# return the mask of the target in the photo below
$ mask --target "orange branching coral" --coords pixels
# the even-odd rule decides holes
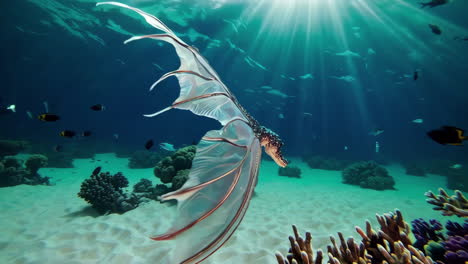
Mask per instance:
[[[399,209],[394,212],[380,216],[381,215],[375,215],[380,225],[380,230],[374,231],[369,221],[366,222],[366,231],[356,226],[356,231],[363,238],[358,245],[352,237],[345,240],[342,233],[338,233],[340,245],[337,244],[334,237],[330,237],[331,243],[328,247],[329,264],[431,264],[433,263],[430,257],[426,257],[424,253],[413,247],[411,241],[408,237],[410,230],[409,226],[403,219],[403,217]],[[319,250],[320,262],[309,261],[312,259],[312,252],[311,237],[310,233],[306,233],[306,241],[298,236],[296,227],[292,226],[296,237],[290,237],[291,246],[290,253],[286,259],[279,253],[275,253],[279,264],[297,263],[308,264],[320,264],[322,259],[321,253]]]
[[[351,236],[346,242],[341,232],[337,232],[339,237],[341,245],[338,247],[333,236],[330,236],[330,239],[333,245],[328,245],[327,247],[329,259],[329,263],[334,264],[353,263],[366,264],[370,264],[372,257],[368,255],[363,243],[357,244]]]
[[[460,217],[468,217],[468,200],[464,196],[459,190],[455,190],[455,195],[450,196],[446,193],[444,189],[439,188],[439,195],[436,195],[431,191],[426,192],[425,194],[429,199],[425,200],[430,204],[435,205],[434,210],[442,211],[442,215],[449,216],[456,215]]]
[[[286,258],[280,253],[276,251],[276,257],[279,264],[321,264],[323,258],[321,250],[318,250],[314,260],[314,255],[311,242],[312,241],[312,237],[310,232],[306,232],[306,238],[304,239],[298,234],[297,227],[294,225],[292,226],[295,237],[289,236],[289,240],[291,245],[290,251]]]

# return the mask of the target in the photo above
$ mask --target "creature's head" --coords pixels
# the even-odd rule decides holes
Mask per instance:
[[[278,166],[282,167],[286,167],[288,165],[288,161],[284,158],[281,152],[281,147],[283,146],[283,142],[282,141],[277,134],[272,131],[271,130],[264,127],[261,127],[261,131],[259,137],[261,145],[265,148],[265,152],[276,162]]]

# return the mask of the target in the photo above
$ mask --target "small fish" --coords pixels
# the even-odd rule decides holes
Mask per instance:
[[[456,127],[450,126],[444,126],[439,129],[429,131],[427,134],[430,138],[440,144],[444,145],[448,144],[449,145],[454,145],[458,146],[462,145],[463,140],[464,140],[468,139],[468,137],[464,136],[464,130],[461,129]]]
[[[348,150],[348,146],[344,146],[344,149],[345,151]]]
[[[93,170],[92,175],[98,175],[100,173],[101,169],[101,167],[99,166],[97,167]]]
[[[468,35],[467,37],[463,37],[457,36],[453,38],[454,40],[467,41],[468,41]]]
[[[119,138],[119,134],[115,133],[114,132],[113,136],[115,140],[118,140]]]
[[[39,120],[47,122],[54,122],[61,119],[60,118],[58,115],[45,113],[46,114],[42,114],[37,117]]]
[[[10,114],[16,112],[12,110],[11,107],[12,106],[9,106],[5,108],[4,107],[0,107],[0,114]]]
[[[460,164],[455,164],[449,167],[452,169],[461,169],[462,167],[462,165]]]
[[[306,116],[313,116],[312,113],[304,112],[303,114]]]
[[[33,116],[31,112],[30,111],[26,111],[27,116],[31,119],[33,119]]]
[[[49,113],[49,106],[47,101],[44,101],[43,103],[45,111],[45,113]]]
[[[92,135],[92,132],[90,131],[85,131],[81,133],[81,136],[84,137],[88,137]]]
[[[371,131],[368,133],[370,135],[377,136],[385,132],[384,131],[383,129],[375,129]]]
[[[419,73],[416,69],[413,74],[413,79],[414,81],[418,80],[419,76]]]
[[[423,119],[419,118],[411,121],[414,123],[418,123],[419,124],[423,123]]]
[[[62,152],[63,150],[63,146],[61,145],[58,145],[54,146],[54,151],[57,152]]]
[[[16,105],[11,105],[6,108],[7,110],[11,110],[12,112],[16,112]]]
[[[379,143],[377,140],[375,143],[375,153],[379,153],[380,147]]]
[[[94,111],[101,111],[105,110],[105,106],[104,106],[101,104],[97,104],[90,107],[90,109]]]
[[[441,35],[442,32],[440,28],[436,25],[432,24],[428,24],[428,25],[433,33],[437,35]]]
[[[61,131],[59,135],[63,137],[71,138],[75,136],[77,134],[74,131],[66,130],[62,131]]]
[[[163,149],[169,151],[174,151],[177,149],[175,149],[173,144],[167,143],[160,143],[159,145],[161,149]]]
[[[284,119],[284,114],[280,113],[278,115],[279,120],[280,119]]]
[[[148,151],[149,150],[154,146],[154,141],[151,139],[149,140],[145,143],[145,147]]]
[[[429,2],[425,2],[427,3],[422,2],[418,3],[422,6],[420,7],[423,8],[427,6],[429,6],[429,8],[432,8],[438,6],[443,5],[448,3],[448,0],[432,0]]]

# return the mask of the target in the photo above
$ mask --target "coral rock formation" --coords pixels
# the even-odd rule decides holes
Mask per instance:
[[[93,174],[90,179],[86,179],[81,185],[81,188],[78,196],[82,198],[92,205],[99,213],[123,213],[137,207],[139,203],[139,198],[135,195],[124,192],[123,188],[127,187],[129,183],[127,179],[120,172],[112,176],[108,171],[107,173]]]
[[[283,168],[284,167],[279,167],[278,172],[279,175],[282,176],[297,178],[301,178],[301,171],[299,167],[291,166],[290,166]]]
[[[362,188],[368,188],[377,190],[394,189],[393,187],[395,183],[393,177],[389,175],[387,170],[371,160],[366,162],[361,162],[355,163],[346,168],[342,173],[343,182],[347,184],[358,185]]]
[[[184,179],[182,183],[182,178],[188,178],[183,175],[188,172],[178,173],[181,171],[190,169],[192,165],[192,161],[195,156],[196,146],[188,146],[178,150],[170,156],[166,157],[159,161],[154,169],[154,173],[156,177],[160,179],[164,183],[172,183],[174,187],[178,186],[179,188],[185,183]],[[177,176],[176,180],[173,179]]]

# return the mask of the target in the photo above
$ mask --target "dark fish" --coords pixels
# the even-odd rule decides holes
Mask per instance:
[[[63,150],[63,146],[59,145],[55,145],[57,146],[54,146],[54,151],[57,152],[61,152]]]
[[[433,33],[437,35],[441,35],[442,32],[440,28],[436,25],[432,24],[428,24],[428,25]]]
[[[154,146],[154,143],[152,139],[151,139],[147,141],[145,145],[145,147],[148,151],[149,150]]]
[[[92,135],[92,132],[90,131],[85,131],[81,133],[81,136],[84,137],[88,137]]]
[[[457,36],[453,38],[454,40],[467,41],[468,41],[468,37],[463,37]]]
[[[46,113],[47,114],[42,114],[38,116],[38,119],[42,121],[49,122],[54,122],[61,119],[60,118],[59,116],[54,114],[50,114]]]
[[[424,2],[418,3],[422,6],[420,7],[423,8],[427,6],[429,6],[431,8],[438,6],[443,5],[448,3],[448,0],[431,0],[430,2],[422,3]]]
[[[417,81],[416,80],[418,79],[419,75],[418,71],[414,71],[413,76],[413,80]]]
[[[95,168],[92,173],[92,175],[98,175],[100,173],[101,169],[100,165],[99,167]]]
[[[73,131],[67,130],[63,130],[65,131],[60,132],[60,136],[70,138],[74,137],[77,134]]]
[[[102,111],[106,108],[101,104],[97,104],[90,107],[90,109],[94,111]]]
[[[461,129],[456,127],[450,126],[444,126],[439,129],[427,132],[427,135],[433,140],[440,144],[444,145],[448,144],[449,145],[458,145],[456,146],[462,145],[462,141],[468,139],[468,137],[464,136],[464,130]]]

